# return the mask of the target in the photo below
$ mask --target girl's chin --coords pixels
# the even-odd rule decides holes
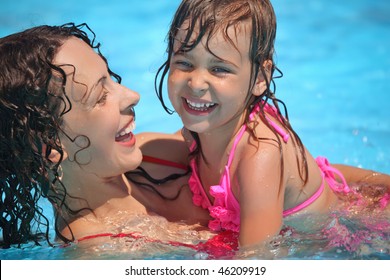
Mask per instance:
[[[205,133],[209,131],[209,126],[208,124],[200,123],[187,122],[183,122],[184,127],[188,130],[194,132],[199,133],[197,134],[204,133]]]

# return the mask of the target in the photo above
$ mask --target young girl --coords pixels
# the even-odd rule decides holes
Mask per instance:
[[[338,199],[336,194],[350,194],[351,190],[339,170],[331,166],[324,157],[314,159],[306,149],[290,124],[284,104],[275,96],[274,83],[274,73],[278,70],[273,61],[276,20],[271,3],[267,0],[228,1],[220,0],[183,0],[174,17],[169,31],[167,52],[168,58],[157,74],[156,83],[160,74],[160,82],[156,86],[160,100],[167,111],[171,112],[163,102],[163,80],[168,73],[168,91],[170,100],[175,110],[180,116],[185,127],[183,133],[192,153],[190,164],[193,172],[188,182],[193,193],[193,204],[209,210],[212,219],[208,227],[213,230],[229,230],[240,233],[239,240],[241,245],[251,245],[262,241],[279,232],[285,216],[328,211],[335,205]],[[353,167],[339,166],[351,181],[365,180],[371,183],[390,182],[388,176],[364,170],[355,175]]]

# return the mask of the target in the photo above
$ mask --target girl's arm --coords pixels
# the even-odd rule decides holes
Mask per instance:
[[[360,168],[346,165],[338,164],[332,164],[332,166],[339,170],[344,176],[348,184],[358,183],[364,183],[374,185],[384,185],[390,188],[390,176],[386,174],[381,173],[370,170]]]
[[[239,186],[239,198],[241,218],[240,236],[239,238],[240,246],[244,246],[256,244],[262,242],[275,235],[280,231],[282,224],[282,217],[284,197],[284,178],[280,179],[281,173],[280,154],[278,149],[274,144],[262,143],[263,148],[258,148],[251,146],[250,151],[243,153],[237,167],[237,182]],[[283,187],[279,188],[281,179]]]

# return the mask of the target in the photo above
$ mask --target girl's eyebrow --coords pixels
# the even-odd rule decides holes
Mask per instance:
[[[210,61],[213,63],[217,63],[215,64],[220,63],[227,64],[232,66],[238,68],[238,66],[232,62],[227,60],[222,59],[214,56]]]
[[[222,63],[230,65],[237,68],[239,67],[234,63],[230,61],[222,59],[222,58],[217,57],[214,55],[213,54],[213,58],[210,59],[210,62],[213,63],[217,64],[218,63]],[[179,51],[174,54],[175,55],[180,55],[185,57],[186,58],[191,60],[195,58],[193,56],[190,52],[180,51]]]
[[[178,50],[178,51],[173,52],[174,57],[176,55],[180,55],[184,56],[188,58],[192,58],[192,56],[186,51],[182,50]]]

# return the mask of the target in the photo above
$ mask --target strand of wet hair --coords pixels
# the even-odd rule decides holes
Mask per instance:
[[[139,166],[136,170],[130,171],[125,174],[128,180],[138,185],[139,186],[149,190],[153,192],[159,196],[160,197],[164,199],[172,201],[177,199],[179,196],[182,190],[187,184],[182,185],[176,195],[172,197],[168,197],[159,192],[154,186],[148,183],[142,182],[135,179],[127,175],[137,175],[142,177],[147,180],[151,183],[157,185],[161,185],[169,181],[177,179],[187,175],[190,171],[189,169],[186,173],[179,174],[181,173],[174,173],[167,176],[163,178],[159,179],[154,178],[149,174],[147,172],[144,168],[140,167]]]

